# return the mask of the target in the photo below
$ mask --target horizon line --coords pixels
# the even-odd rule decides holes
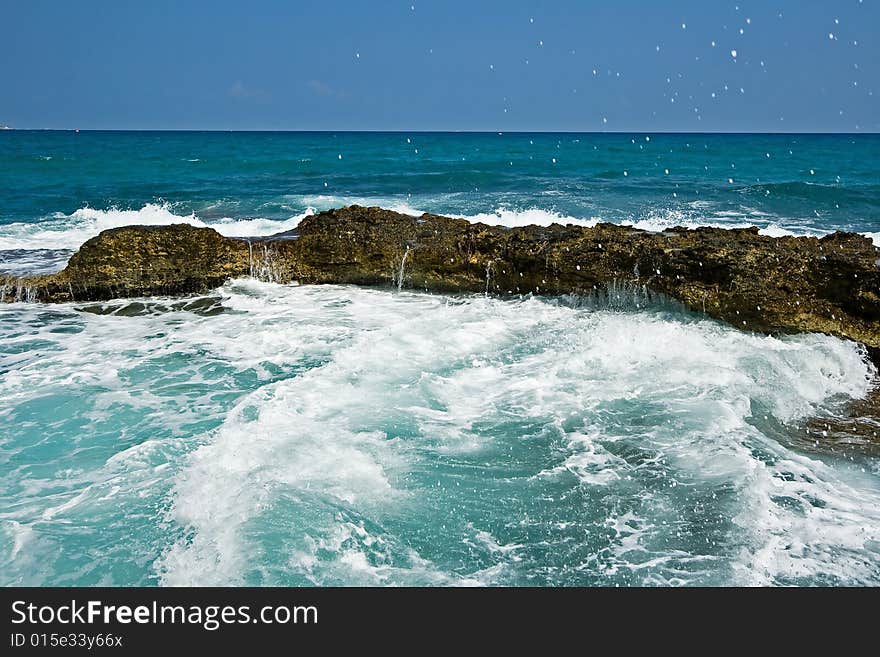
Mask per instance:
[[[7,125],[0,133],[23,132],[164,132],[197,133],[267,133],[330,134],[341,133],[364,134],[492,134],[500,135],[509,134],[567,134],[614,135],[628,134],[705,135],[880,135],[880,130],[838,131],[811,130],[807,131],[766,131],[734,130],[730,131],[666,130],[541,130],[494,130],[472,129],[449,130],[437,129],[296,129],[233,129],[211,128],[16,128]]]

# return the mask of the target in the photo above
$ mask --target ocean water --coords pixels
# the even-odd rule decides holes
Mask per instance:
[[[281,285],[243,278],[201,297],[58,305],[0,303],[0,584],[51,585],[281,585],[807,585],[880,583],[880,461],[877,450],[815,442],[803,429],[810,417],[839,415],[847,401],[865,397],[877,372],[856,345],[823,335],[772,337],[747,333],[665,303],[605,305],[577,298],[446,296],[389,288]],[[289,230],[308,214],[350,203],[373,204],[413,213],[429,211],[505,225],[614,222],[655,230],[676,225],[757,226],[770,235],[856,231],[880,239],[880,135],[112,133],[0,131],[0,270],[19,274],[57,270],[84,240],[113,225],[189,222],[239,237]]]

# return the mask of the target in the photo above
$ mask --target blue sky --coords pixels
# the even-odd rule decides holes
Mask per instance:
[[[444,0],[279,2],[265,1],[94,1],[0,0],[0,57],[4,73],[0,89],[0,122],[19,128],[144,129],[715,131],[879,131],[880,0],[771,0],[747,2],[618,0],[601,2]]]

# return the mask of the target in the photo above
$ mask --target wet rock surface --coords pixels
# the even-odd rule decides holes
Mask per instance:
[[[264,238],[246,240],[224,237],[212,229],[186,225],[125,227],[109,230],[83,244],[61,273],[21,278],[0,275],[0,294],[5,301],[82,302],[119,298],[207,292],[233,277],[251,275],[268,281],[396,286],[442,292],[475,292],[505,295],[528,294],[552,295],[571,294],[601,295],[628,293],[665,295],[692,309],[744,329],[765,332],[821,332],[864,343],[876,362],[880,349],[880,252],[866,236],[840,232],[821,238],[759,236],[757,229],[673,228],[659,234],[607,223],[589,227],[555,225],[508,228],[430,214],[414,217],[375,207],[351,206],[306,217],[296,230]]]
[[[802,439],[805,449],[823,452],[829,450],[846,453],[851,452],[865,453],[875,456],[880,456],[880,387],[875,386],[864,399],[849,401],[839,415],[810,418],[803,428]]]
[[[24,300],[49,302],[92,301],[148,296],[175,295],[202,292],[221,285],[230,278],[248,274],[248,243],[225,238],[212,229],[179,224],[168,226],[131,226],[107,230],[83,244],[61,272],[24,278],[0,277],[0,293],[5,301]]]

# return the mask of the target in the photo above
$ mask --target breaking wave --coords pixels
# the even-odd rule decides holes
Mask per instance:
[[[351,204],[376,205],[415,216],[427,211],[399,198],[380,198],[320,195],[299,197],[290,205],[303,208],[285,220],[260,217],[225,217],[208,219],[200,217],[198,213],[178,214],[169,203],[148,203],[138,210],[113,208],[104,210],[85,207],[68,214],[58,213],[37,222],[23,222],[0,225],[0,270],[16,273],[41,273],[59,269],[80,245],[104,230],[131,225],[169,225],[177,223],[212,227],[223,235],[237,237],[266,236],[296,228],[302,219],[319,211]],[[779,219],[747,208],[742,211],[715,210],[700,202],[692,202],[681,207],[647,208],[641,216],[629,218],[614,218],[611,222],[651,231],[659,231],[678,226],[692,228],[703,226],[730,228],[758,226],[761,234],[772,236],[801,235],[821,236],[831,232],[814,227],[811,221]],[[486,224],[513,227],[532,225],[571,224],[589,227],[610,219],[599,216],[580,217],[538,207],[516,208],[502,205],[489,212],[462,213],[451,211],[444,214]],[[880,247],[880,233],[866,231],[864,234]]]
[[[274,220],[263,218],[221,218],[206,222],[192,213],[185,215],[175,214],[171,205],[166,203],[149,203],[137,210],[113,208],[105,210],[84,207],[69,214],[55,213],[50,217],[37,222],[15,223],[0,226],[0,250],[59,249],[75,250],[84,242],[107,229],[133,225],[167,225],[183,223],[201,227],[208,226],[227,236],[258,236],[269,235],[294,228],[305,217],[314,213],[314,209],[308,208],[301,213],[286,220]]]
[[[285,286],[242,279],[223,287],[209,304],[149,304],[132,314],[118,301],[86,314],[64,304],[48,311],[21,303],[0,308],[9,337],[0,356],[0,430],[9,459],[37,465],[5,474],[0,540],[3,583],[320,584],[481,585],[492,584],[877,584],[880,580],[880,472],[868,463],[842,455],[806,455],[786,439],[806,419],[866,394],[874,371],[856,345],[818,334],[778,338],[749,334],[691,314],[659,308],[620,312],[540,299],[464,298],[337,286]]]

